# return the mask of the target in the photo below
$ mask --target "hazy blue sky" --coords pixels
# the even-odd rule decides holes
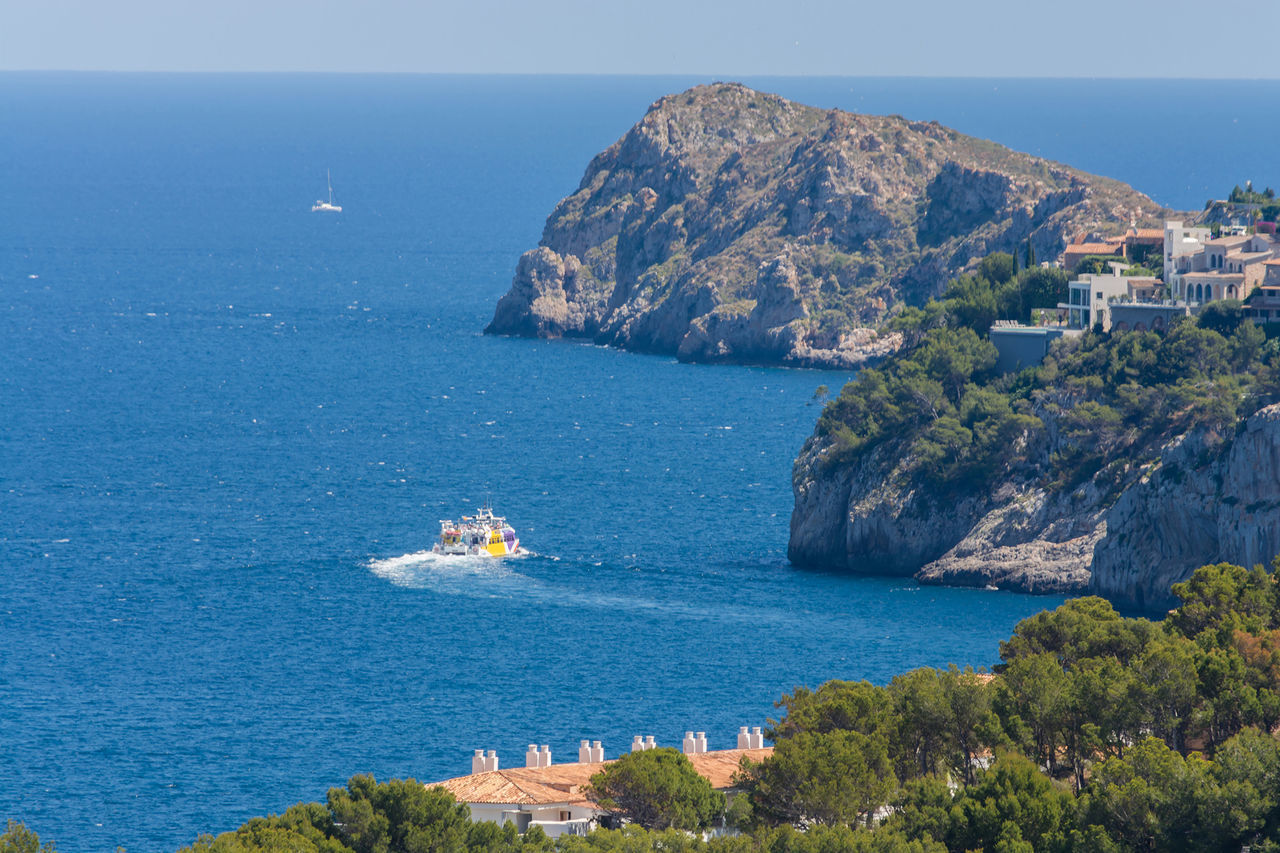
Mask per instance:
[[[1202,0],[1075,0],[1069,3],[1040,0],[791,0],[645,0],[472,0],[466,3],[417,0],[0,0],[0,69],[73,69],[210,71],[370,71],[425,72],[783,74],[842,75],[1164,77],[1280,77],[1274,47],[1280,32],[1280,4],[1272,0],[1222,6]]]

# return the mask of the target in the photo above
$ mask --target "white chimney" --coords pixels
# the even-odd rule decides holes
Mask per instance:
[[[737,749],[750,749],[751,739],[748,727],[746,726],[740,726],[737,738]]]
[[[642,737],[639,735],[635,735],[633,739],[631,747],[632,752],[644,751],[645,747]]]
[[[644,747],[647,750],[656,748],[655,736],[650,735],[645,738]]]
[[[682,752],[686,755],[696,754],[697,750],[697,745],[696,740],[692,731],[686,731],[682,744]]]
[[[695,737],[696,745],[696,752],[701,753],[706,753],[708,750],[707,740],[705,732],[697,732]]]
[[[761,727],[753,727],[751,737],[751,748],[756,749],[761,749],[764,745]]]
[[[592,761],[590,741],[586,739],[581,739],[578,754],[578,763],[591,763]]]
[[[551,766],[551,751],[549,745],[543,745],[538,767],[547,767]]]
[[[480,749],[475,749],[471,765],[471,773],[475,774],[486,771],[484,757],[484,750]]]
[[[496,750],[489,750],[487,756],[484,761],[484,769],[487,771],[498,771],[498,759]]]
[[[594,741],[590,751],[591,753],[591,761],[594,763],[602,763],[604,760],[604,752],[601,741],[597,740]]]
[[[536,744],[529,744],[526,753],[526,768],[534,768],[540,766],[540,757],[538,748]]]

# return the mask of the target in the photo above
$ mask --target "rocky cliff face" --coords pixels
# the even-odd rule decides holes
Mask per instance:
[[[1266,407],[1246,420],[1233,439],[1197,432],[1171,439],[1154,459],[1131,463],[1134,476],[1118,494],[1087,483],[1069,492],[1050,493],[1028,482],[1008,482],[992,493],[947,501],[896,476],[897,461],[885,451],[873,453],[852,467],[826,469],[821,460],[826,449],[817,438],[810,440],[796,465],[789,556],[796,564],[835,567],[863,573],[913,575],[928,582],[1008,588],[1033,592],[1090,592],[1139,611],[1162,612],[1175,604],[1169,588],[1206,563],[1227,561],[1244,565],[1267,564],[1280,552],[1280,501],[1275,497],[1280,475],[1280,406]]]
[[[1280,552],[1280,502],[1277,498],[1277,485],[1280,481],[1280,403],[1263,409],[1247,420],[1225,453],[1208,437],[1194,433],[1170,442],[1151,471],[1121,496],[1107,514],[1107,534],[1095,550],[1089,589],[1114,601],[1138,609],[1164,611],[1176,604],[1168,587],[1187,578],[1200,565],[1222,561],[1248,566],[1267,564]]]
[[[545,337],[579,337],[641,351],[676,354],[683,360],[753,362],[811,366],[854,366],[893,350],[896,340],[877,337],[869,328],[902,302],[919,303],[938,293],[949,277],[993,250],[1012,250],[1030,238],[1039,257],[1052,257],[1075,232],[1131,221],[1155,222],[1159,206],[1122,184],[975,139],[933,123],[819,110],[733,84],[714,84],[663,98],[623,138],[592,160],[577,191],[560,202],[547,221],[540,246],[521,257],[511,289],[500,301],[486,332]]]

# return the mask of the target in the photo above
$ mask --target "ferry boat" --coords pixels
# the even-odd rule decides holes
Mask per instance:
[[[486,504],[473,516],[462,516],[460,523],[447,519],[440,520],[441,528],[439,538],[432,549],[434,553],[449,555],[467,555],[501,557],[516,553],[519,547],[519,541],[514,530],[503,517],[494,515],[490,506]]]

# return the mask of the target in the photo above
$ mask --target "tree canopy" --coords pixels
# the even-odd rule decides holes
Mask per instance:
[[[330,788],[325,803],[297,804],[280,815],[253,819],[236,830],[216,836],[204,835],[178,853],[249,853],[256,850],[277,853],[454,853],[458,851],[523,850],[513,827],[499,829],[494,824],[471,823],[469,808],[440,787],[428,787],[411,779],[379,783],[370,775],[352,776],[346,788]]]
[[[0,835],[0,853],[56,853],[55,845],[51,842],[42,845],[37,834],[26,827],[23,823],[11,819],[7,821],[6,831]]]
[[[602,807],[648,829],[674,829],[693,830],[706,828],[725,812],[725,797],[695,770],[686,756],[671,748],[656,748],[627,754],[592,777],[588,794]]]

